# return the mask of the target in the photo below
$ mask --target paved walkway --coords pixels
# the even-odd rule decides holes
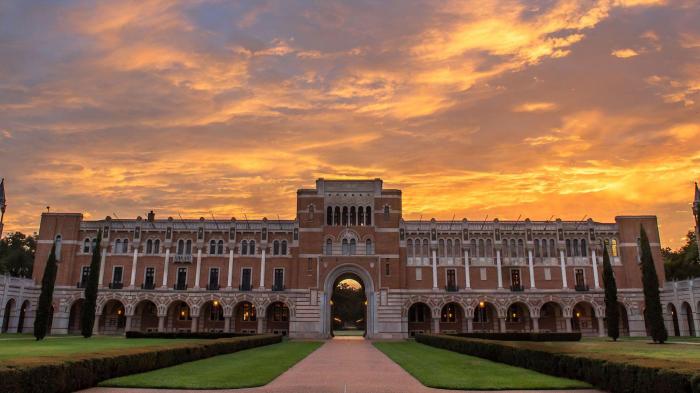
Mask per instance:
[[[269,384],[263,387],[248,389],[216,390],[210,392],[261,393],[432,393],[443,393],[464,392],[427,388],[373,346],[370,341],[357,337],[338,337],[328,341],[324,345]],[[87,393],[123,393],[127,392],[150,393],[183,393],[183,390],[124,389],[110,388],[94,388],[82,392]],[[575,390],[576,393],[600,393],[596,390]],[[551,390],[547,393],[568,392],[564,390]],[[202,393],[208,391],[198,390],[191,392]],[[523,391],[530,393],[534,391]]]

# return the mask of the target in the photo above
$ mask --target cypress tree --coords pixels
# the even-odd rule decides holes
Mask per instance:
[[[34,323],[34,335],[37,340],[42,340],[47,334],[49,323],[49,319],[57,271],[56,257],[55,253],[56,249],[56,244],[54,243],[47,261],[42,278],[42,285]]]
[[[604,246],[603,257],[603,281],[605,293],[605,315],[607,322],[607,335],[615,341],[619,338],[619,312],[617,296],[617,289],[616,282],[611,264],[607,247]]]
[[[663,317],[659,291],[659,283],[647,234],[644,228],[641,227],[640,235],[641,249],[641,261],[642,277],[645,301],[645,317],[648,318],[648,323],[651,331],[651,335],[654,342],[663,343],[667,340],[668,336]]]
[[[81,332],[84,338],[88,338],[92,336],[95,319],[96,304],[98,289],[99,274],[101,262],[101,247],[102,233],[100,229],[97,235],[96,244],[93,250],[89,274],[85,290],[85,299],[81,314]]]

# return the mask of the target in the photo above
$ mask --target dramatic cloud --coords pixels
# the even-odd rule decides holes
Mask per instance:
[[[693,180],[700,177],[700,129],[698,111],[700,88],[700,7],[694,2],[575,0],[467,2],[455,1],[317,2],[124,1],[76,2],[0,2],[0,176],[7,178],[8,207],[5,231],[35,231],[42,210],[83,212],[87,218],[134,217],[154,208],[159,216],[293,218],[296,188],[311,186],[316,178],[382,177],[387,187],[403,188],[406,218],[547,218],[612,220],[618,214],[658,214],[664,245],[677,247],[692,224],[690,205]]]

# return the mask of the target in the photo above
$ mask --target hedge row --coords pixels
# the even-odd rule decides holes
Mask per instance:
[[[242,350],[281,342],[282,337],[278,335],[257,335],[219,340],[209,343],[198,343],[172,348],[156,349],[150,348],[131,353],[110,355],[102,354],[89,355],[85,358],[65,361],[60,363],[50,363],[35,365],[5,366],[0,368],[1,388],[3,392],[52,393],[70,392],[91,387],[104,380],[121,376],[144,372],[219,355],[236,352]]]
[[[543,333],[509,332],[504,333],[465,333],[455,334],[454,336],[469,338],[474,338],[490,340],[511,341],[534,341],[538,342],[555,341],[580,341],[582,336],[581,332],[567,333]]]
[[[632,364],[547,351],[543,349],[520,348],[513,345],[444,335],[418,335],[415,340],[424,344],[515,366],[531,369],[546,374],[585,381],[601,389],[615,393],[700,393],[700,374],[684,371]]]
[[[126,334],[126,338],[149,338],[172,339],[178,339],[182,338],[193,339],[209,339],[232,338],[237,337],[250,336],[250,334],[236,333],[210,332],[153,332],[145,333],[137,331],[128,331]]]

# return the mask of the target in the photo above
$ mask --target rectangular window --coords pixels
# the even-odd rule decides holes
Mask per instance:
[[[456,273],[455,269],[448,269],[447,272],[447,285],[448,289],[455,289],[456,287]]]
[[[518,288],[521,286],[520,271],[519,269],[511,269],[511,285],[514,287]]]
[[[242,270],[241,281],[241,290],[250,290],[251,288],[252,270],[249,268],[245,268]]]
[[[115,266],[113,272],[113,283],[122,283],[123,273],[123,267],[121,266]]]
[[[583,288],[585,285],[584,273],[583,269],[575,269],[575,279],[576,287]]]
[[[480,268],[480,280],[484,281],[487,280],[487,272],[486,268]]]
[[[145,273],[145,278],[144,283],[147,288],[151,288],[154,284],[155,278],[155,268],[153,267],[147,267]]]
[[[210,288],[218,287],[219,281],[219,268],[211,268],[209,272],[209,284]]]
[[[416,268],[416,279],[417,281],[421,281],[422,279],[422,269],[420,268]]]
[[[284,288],[284,269],[280,268],[275,268],[274,271],[274,280],[273,284],[274,286],[273,290],[283,290]]]
[[[545,268],[544,271],[544,276],[547,281],[551,280],[551,269],[549,268]]]
[[[177,273],[177,285],[178,289],[186,289],[187,269],[188,268],[183,267],[179,267]]]
[[[385,274],[386,276],[390,276],[391,270],[391,268],[390,263],[386,263],[385,266]]]
[[[82,269],[81,274],[80,287],[83,288],[86,286],[89,277],[90,271],[90,266],[83,266]]]

